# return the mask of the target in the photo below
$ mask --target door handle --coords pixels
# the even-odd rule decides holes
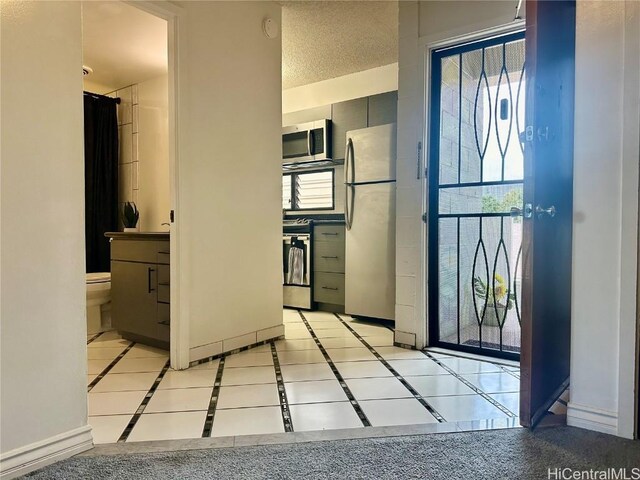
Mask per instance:
[[[337,259],[340,257],[336,256],[321,256],[321,258],[326,259]]]
[[[546,214],[550,217],[555,217],[556,213],[556,209],[553,205],[547,208],[544,208],[539,205],[537,205],[535,209],[535,211],[539,218]]]
[[[532,217],[532,213],[533,211],[532,206],[530,203],[526,203],[522,209],[518,207],[511,207],[510,212],[510,216],[513,218],[519,217],[530,218]]]
[[[151,284],[151,280],[152,272],[155,272],[155,269],[148,267],[148,294],[156,290],[152,288]]]
[[[321,288],[327,290],[337,291],[340,289],[333,287],[322,286]]]
[[[307,131],[307,155],[310,156],[311,156],[312,148],[312,130],[308,130],[310,131]]]

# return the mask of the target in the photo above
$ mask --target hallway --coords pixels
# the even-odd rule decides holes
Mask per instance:
[[[393,346],[393,332],[382,325],[358,321],[346,315],[284,309],[285,339],[201,363],[184,372],[169,369],[167,352],[129,342],[110,332],[88,339],[89,375],[88,379],[89,417],[95,443],[131,442],[260,434],[401,425],[432,424],[434,431],[469,430],[518,427],[519,368],[508,362],[495,363],[457,357],[449,354],[402,349]]]

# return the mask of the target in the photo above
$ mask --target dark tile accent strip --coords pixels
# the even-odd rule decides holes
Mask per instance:
[[[121,435],[117,442],[120,443],[125,442],[141,416],[160,383],[170,366],[170,360],[167,360],[163,368],[154,382],[152,386],[142,401],[140,405],[127,426]]]
[[[382,363],[402,384],[413,396],[417,400],[434,416],[438,422],[442,423],[446,421],[442,415],[438,413],[436,409],[427,402],[390,364],[362,337],[351,327],[338,314],[334,314],[339,321],[376,357],[376,359]]]
[[[318,338],[302,312],[303,311],[297,310],[302,320],[325,359],[335,376],[361,421],[365,427],[371,426],[370,422],[349,388],[344,379],[340,373],[324,347]]]
[[[504,366],[500,364],[494,364],[504,372],[509,374],[514,377],[518,379],[520,379],[519,373],[513,371],[508,369]]]
[[[411,350],[416,350],[416,349],[415,345],[406,344],[394,341],[392,345],[401,348],[403,348]]]
[[[494,406],[510,417],[517,417],[517,415],[511,411],[485,392],[481,390],[445,364],[444,364],[437,358],[433,356],[427,351],[422,351],[423,354],[435,362],[441,367],[479,395]]]
[[[105,332],[100,332],[87,339],[87,345],[88,345],[102,335]]]
[[[133,342],[123,350],[104,370],[89,384],[87,388],[87,392],[90,392],[94,387],[102,378],[109,373],[109,372],[124,356],[135,344],[137,343]]]
[[[294,430],[291,414],[288,403],[286,392],[276,348],[274,342],[271,342],[271,353],[273,358],[273,362],[275,370],[281,410],[285,432],[293,432]]]
[[[225,362],[225,357],[220,358],[213,389],[202,434],[202,438],[210,437],[211,435],[216,408],[219,397],[221,383]]]
[[[244,351],[260,346],[269,344],[275,340],[284,339],[284,335],[270,339],[266,340],[249,345],[236,349],[218,354],[198,360],[190,362],[189,367],[191,367],[212,361],[218,359],[220,359],[226,356]]]

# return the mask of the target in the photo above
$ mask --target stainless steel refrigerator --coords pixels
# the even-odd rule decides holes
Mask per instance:
[[[390,124],[350,131],[346,133],[345,178],[346,260],[345,269],[345,313],[358,316],[395,320],[395,246],[396,224],[395,220],[396,174],[396,124]]]

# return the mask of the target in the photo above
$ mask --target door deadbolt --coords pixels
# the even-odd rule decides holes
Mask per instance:
[[[535,211],[539,218],[540,218],[544,215],[548,215],[550,217],[555,217],[556,213],[556,209],[553,205],[547,208],[544,208],[539,205],[537,205]]]

